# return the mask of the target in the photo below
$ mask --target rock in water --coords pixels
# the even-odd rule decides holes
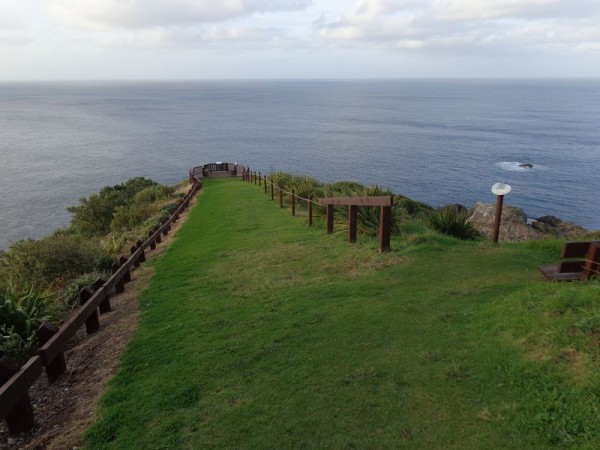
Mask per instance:
[[[543,233],[563,238],[572,238],[589,232],[586,229],[572,222],[562,220],[554,216],[544,216],[537,219],[537,221],[532,223],[533,228]]]

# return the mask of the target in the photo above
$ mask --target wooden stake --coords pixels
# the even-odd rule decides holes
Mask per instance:
[[[313,205],[312,201],[313,199],[313,195],[309,195],[308,199],[309,199],[308,209],[309,217],[309,226],[313,227]]]
[[[91,334],[97,331],[100,327],[98,310],[97,307],[94,311],[85,322],[86,330],[87,334]],[[80,293],[80,305],[84,305],[95,293],[89,288],[84,288]]]
[[[380,217],[379,238],[380,246],[379,250],[381,253],[386,252],[391,250],[390,243],[391,238],[392,218],[392,206],[383,206],[381,208]],[[392,200],[392,204],[393,206],[393,198]]]
[[[332,235],[333,231],[334,213],[334,205],[330,204],[328,205],[327,206],[327,233]]]
[[[17,401],[5,417],[8,427],[10,435],[15,435],[29,430],[34,427],[35,423],[33,410],[29,395],[25,390],[21,399]],[[20,371],[19,364],[4,355],[0,360],[0,386],[10,379],[14,375]]]
[[[357,238],[357,218],[358,206],[354,205],[350,205],[348,211],[349,215],[348,216],[348,239],[350,243],[355,243]]]
[[[67,367],[64,352],[60,352],[45,368],[47,377],[50,384],[54,383],[60,376],[66,372]],[[44,322],[36,332],[38,340],[38,348],[43,347],[59,330],[56,326],[48,322]]]

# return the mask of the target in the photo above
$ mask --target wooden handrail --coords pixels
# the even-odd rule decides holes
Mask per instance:
[[[38,351],[38,355],[31,357],[19,370],[0,386],[0,419],[6,419],[9,423],[9,431],[13,433],[25,431],[33,426],[33,418],[28,395],[28,389],[42,373],[42,367],[46,367],[50,382],[54,381],[66,368],[64,361],[64,350],[67,343],[96,311],[100,304],[107,301],[116,291],[117,286],[123,286],[132,267],[140,262],[144,257],[144,250],[160,241],[160,236],[167,233],[175,220],[189,205],[192,198],[203,185],[190,168],[190,181],[194,184],[173,214],[144,241],[137,244],[128,259],[122,258],[114,267],[118,267],[106,281],[97,280],[95,284],[95,292],[87,294],[91,296],[80,306],[59,329],[50,324],[44,324],[51,330],[46,332],[46,337]],[[30,406],[24,408],[26,413],[23,413],[23,404]]]

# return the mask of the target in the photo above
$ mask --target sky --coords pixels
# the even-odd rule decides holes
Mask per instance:
[[[179,0],[0,0],[0,80],[126,80],[235,79],[410,78],[600,77],[600,0]]]

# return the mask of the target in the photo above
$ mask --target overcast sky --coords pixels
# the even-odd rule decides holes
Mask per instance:
[[[355,2],[339,0],[0,0],[0,80],[203,79],[292,78],[511,77],[600,77],[600,0],[359,0]]]

